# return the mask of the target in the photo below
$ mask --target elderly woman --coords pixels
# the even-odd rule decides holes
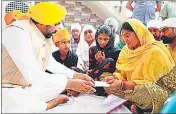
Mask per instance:
[[[104,22],[105,25],[109,25],[114,31],[115,36],[114,47],[120,50],[124,47],[125,43],[123,39],[121,37],[120,38],[118,34],[116,34],[118,30],[118,22],[115,18],[109,17],[111,18],[107,18]]]
[[[95,46],[96,45],[95,40],[95,32],[96,32],[95,28],[91,25],[85,25],[81,33],[80,40],[76,53],[78,56],[78,63],[77,67],[81,69],[86,72],[86,70],[90,69],[89,68],[89,49],[91,46]]]
[[[113,94],[125,99],[128,99],[133,102],[139,107],[143,109],[148,109],[153,108],[153,113],[158,113],[162,107],[164,102],[170,94],[176,91],[176,68],[173,60],[169,52],[165,46],[161,43],[155,40],[153,36],[145,26],[139,21],[135,19],[129,19],[128,21],[123,23],[121,33],[127,45],[122,49],[116,64],[116,70],[113,74],[113,76],[110,74],[102,74],[103,79],[110,84],[110,87],[104,89],[110,94]]]

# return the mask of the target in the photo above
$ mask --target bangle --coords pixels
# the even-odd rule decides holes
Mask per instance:
[[[120,89],[122,90],[126,90],[125,83],[126,82],[122,80],[121,82],[121,86]]]

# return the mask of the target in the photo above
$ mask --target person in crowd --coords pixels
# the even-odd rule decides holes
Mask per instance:
[[[57,46],[59,50],[52,53],[52,54],[56,61],[62,64],[71,69],[71,67],[75,66],[76,67],[77,67],[78,57],[74,52],[70,51],[70,36],[68,30],[65,28],[61,29],[60,29],[56,32],[57,33],[53,35],[53,41],[56,46],[56,48]]]
[[[17,20],[28,19],[29,19],[29,15],[28,17],[27,13],[22,13],[18,10],[14,10],[9,12],[5,15],[4,19],[7,26],[8,25],[9,25],[13,22]]]
[[[15,101],[20,101],[20,97],[16,96],[12,96],[17,92],[22,98],[23,93],[27,92],[33,95],[37,100],[38,98],[38,103],[31,101],[29,106],[21,102],[16,102],[13,108],[19,108],[20,111],[21,107],[26,107],[24,106],[30,107],[40,112],[53,108],[59,104],[68,100],[68,97],[65,97],[58,101],[58,95],[66,89],[70,89],[82,93],[91,93],[95,91],[93,82],[94,82],[92,78],[85,74],[78,73],[73,71],[61,64],[56,61],[50,52],[51,50],[50,39],[53,34],[56,30],[56,26],[67,13],[66,9],[62,6],[58,4],[51,2],[40,2],[28,9],[28,13],[31,19],[15,21],[12,23],[2,31],[2,42],[3,46],[2,51],[3,56],[2,65],[2,84],[3,90],[7,90],[6,93],[11,93],[10,97],[8,102],[6,101],[7,106],[11,104],[10,98],[17,100]],[[44,71],[47,69],[55,74],[49,74]],[[34,102],[39,105],[35,108]],[[34,112],[34,110],[27,110],[27,111]],[[18,88],[22,86],[25,88]],[[25,103],[28,104],[28,102]]]
[[[140,20],[144,25],[147,25],[147,22],[153,19],[155,19],[155,12],[159,12],[161,8],[161,2],[159,1],[135,1],[134,8],[132,5],[133,1],[128,1],[126,5],[126,8],[133,12],[132,17],[133,18]],[[156,4],[156,9],[155,7]]]
[[[161,21],[157,20],[151,20],[147,23],[147,27],[150,32],[151,32],[155,39],[155,40],[160,41],[161,41],[160,26],[161,28]]]
[[[52,53],[58,50],[58,46],[57,48],[53,41],[52,39],[51,42],[51,53]],[[62,22],[58,22],[60,23],[56,24],[56,31],[60,29],[64,28],[64,26]]]
[[[104,72],[108,72],[113,73],[115,70],[115,64],[117,60],[120,50],[117,50],[114,46],[114,41],[115,35],[113,29],[112,29],[107,25],[101,25],[97,30],[95,35],[96,45],[97,46],[94,46],[90,47],[89,52],[89,70],[86,72],[91,76],[92,76],[94,80],[99,81],[100,79],[99,80],[100,75]],[[103,88],[98,87],[97,89],[96,87],[96,94],[99,95],[106,95],[106,94]]]
[[[59,29],[56,33],[56,34],[53,35],[53,41],[56,47],[58,47],[59,50],[56,51],[52,53],[52,54],[56,61],[64,65],[69,68],[75,70],[73,69],[77,69],[75,71],[79,68],[75,68],[77,67],[78,57],[74,52],[70,51],[70,36],[68,30],[65,28],[61,28],[63,29]],[[71,90],[67,90],[67,94],[68,96],[72,96],[77,97],[79,95],[78,92]],[[52,72],[48,71],[46,71],[50,73]]]
[[[100,75],[104,72],[109,72],[113,73],[115,70],[115,64],[116,62],[120,51],[119,51],[113,46],[115,36],[114,32],[110,27],[106,25],[101,25],[97,30],[95,36],[96,46],[94,46],[90,47],[89,52],[89,69],[90,73],[94,79],[95,80],[99,80]]]
[[[143,23],[136,19],[130,19],[123,23],[121,30],[122,35],[126,43],[126,45],[121,51],[116,64],[116,71],[112,74],[107,74],[109,75],[102,74],[101,78],[109,84],[110,84],[110,87],[105,88],[106,92],[110,94],[113,94],[121,98],[128,99],[135,104],[131,106],[136,106],[142,109],[152,109],[152,113],[158,113],[162,107],[164,102],[168,97],[172,93],[176,91],[176,71],[175,73],[176,68],[175,64],[168,50],[165,45],[160,42],[155,41],[153,36]],[[136,109],[132,111],[136,114]]]
[[[122,49],[124,45],[122,42],[124,41],[119,37],[118,33],[117,35],[118,27],[118,22],[115,18],[109,17],[111,18],[107,18],[104,22],[105,25],[109,25],[113,30],[115,35],[114,47],[116,47],[118,49]]]
[[[89,68],[89,48],[96,45],[95,38],[95,32],[96,32],[95,28],[91,25],[85,25],[81,33],[80,40],[76,53],[78,56],[78,63],[77,67],[82,70],[83,70],[84,74]]]
[[[72,38],[71,39],[71,51],[75,53],[76,53],[77,48],[80,41],[81,27],[82,26],[78,23],[74,23],[71,27]]]
[[[166,44],[168,49],[169,49],[170,54],[171,52],[172,58],[173,58],[175,63],[176,63],[176,25],[175,21],[176,23],[176,18],[169,18],[167,19],[162,22],[161,28],[161,32],[162,36],[161,38],[164,44]]]
[[[176,4],[176,1],[174,0],[172,1],[171,1],[165,4],[163,8],[161,9],[160,14],[160,18],[161,16],[163,21],[164,20],[168,18],[172,18],[176,17],[176,6],[175,8]]]

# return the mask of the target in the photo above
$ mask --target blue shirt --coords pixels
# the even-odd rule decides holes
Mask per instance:
[[[156,3],[160,3],[157,1],[135,1],[135,2],[132,18],[134,18],[139,20],[145,25],[147,25],[147,22],[153,19],[155,19],[155,7]]]

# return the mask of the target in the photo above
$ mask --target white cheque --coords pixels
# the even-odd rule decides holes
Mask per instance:
[[[95,81],[95,86],[93,87],[110,87],[110,85],[105,82],[101,81]]]

